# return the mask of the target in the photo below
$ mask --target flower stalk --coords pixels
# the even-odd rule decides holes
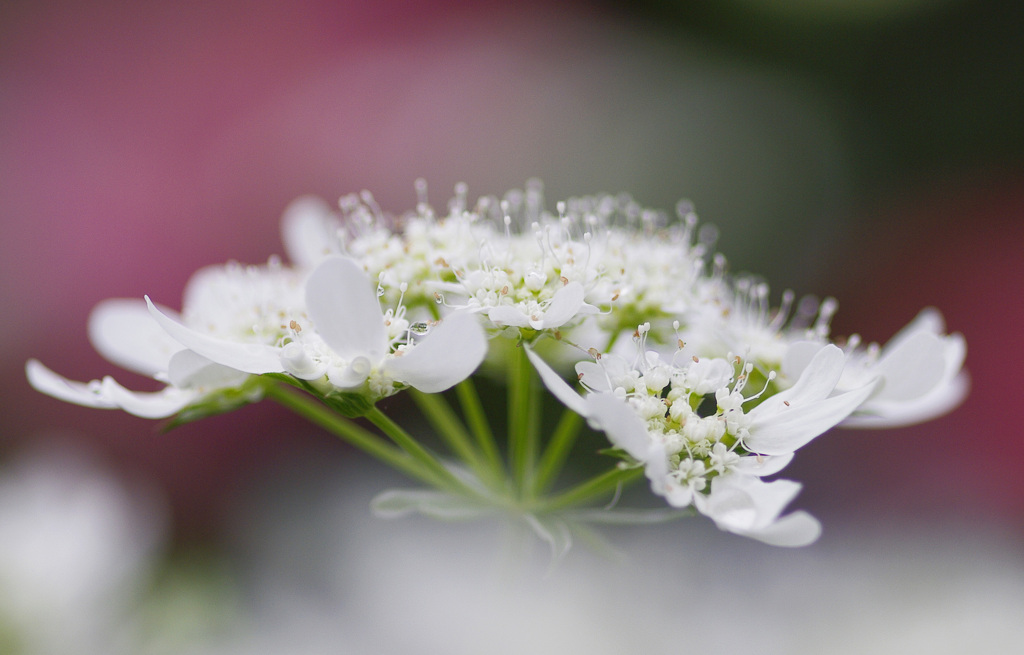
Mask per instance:
[[[540,431],[540,385],[534,383],[534,372],[523,345],[514,348],[509,368],[508,397],[509,457],[514,486],[518,491],[520,499],[525,500],[532,498],[534,487],[535,469]]]

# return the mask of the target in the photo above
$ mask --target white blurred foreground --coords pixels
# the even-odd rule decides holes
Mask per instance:
[[[159,504],[141,498],[75,454],[48,452],[8,463],[0,473],[0,653],[311,653],[738,653],[908,653],[1009,652],[1024,642],[1024,564],[1019,545],[981,530],[954,525],[911,533],[885,525],[844,539],[837,528],[820,545],[799,551],[768,549],[691,520],[654,528],[630,528],[613,535],[625,559],[613,562],[578,547],[552,572],[540,547],[523,561],[509,545],[508,533],[490,524],[447,525],[424,519],[385,521],[370,516],[369,499],[383,487],[380,476],[339,469],[311,476],[308,461],[250,496],[230,527],[227,574],[198,576],[191,562],[164,563],[163,584],[151,584],[162,520]]]

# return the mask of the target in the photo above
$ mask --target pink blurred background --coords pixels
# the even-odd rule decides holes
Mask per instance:
[[[143,419],[65,405],[31,391],[24,379],[23,362],[33,356],[71,378],[89,379],[116,372],[90,348],[84,326],[91,306],[107,297],[151,296],[175,307],[189,274],[204,265],[232,260],[258,264],[279,251],[278,218],[290,199],[309,192],[329,198],[368,188],[387,211],[400,212],[414,205],[413,179],[426,177],[434,206],[444,206],[455,182],[466,181],[472,196],[502,192],[542,177],[549,203],[573,194],[628,191],[644,204],[670,210],[681,196],[693,200],[702,219],[721,228],[719,246],[736,268],[763,272],[775,288],[839,297],[835,332],[884,340],[927,304],[941,308],[952,330],[965,332],[974,391],[963,407],[944,419],[900,432],[833,432],[800,453],[789,474],[807,485],[799,502],[829,522],[983,520],[1018,531],[1024,512],[1024,458],[1020,331],[1024,233],[1024,150],[1006,88],[1020,88],[1021,55],[998,28],[1016,16],[1010,3],[921,2],[908,9],[865,16],[758,14],[739,0],[708,10],[651,1],[628,11],[612,3],[418,2],[364,3],[246,3],[10,2],[0,10],[0,294],[8,318],[0,325],[3,405],[0,457],[9,457],[38,439],[65,438],[89,443],[121,471],[158,480],[170,496],[178,539],[213,537],[235,498],[253,479],[273,474],[275,461],[304,454],[339,460],[350,455],[340,445],[272,407],[259,406],[161,434]]]

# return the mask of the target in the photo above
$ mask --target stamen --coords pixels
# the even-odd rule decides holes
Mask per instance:
[[[376,202],[372,194],[367,190],[360,191],[360,197],[365,204],[370,208],[373,213],[375,219],[381,224],[383,224],[385,219],[382,210]]]
[[[423,178],[417,178],[414,182],[414,187],[416,191],[418,207],[429,206],[427,191],[427,181]]]

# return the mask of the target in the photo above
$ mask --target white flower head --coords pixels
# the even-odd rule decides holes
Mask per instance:
[[[89,318],[89,335],[94,346],[106,359],[129,370],[158,380],[167,386],[158,392],[132,392],[109,377],[84,383],[66,380],[34,359],[26,364],[27,378],[36,389],[62,400],[91,407],[123,410],[143,418],[163,418],[174,415],[223,391],[241,390],[248,376],[234,368],[224,366],[187,349],[163,330],[143,301],[131,299],[111,299],[98,304]],[[273,342],[278,338],[279,314],[296,305],[294,291],[301,288],[295,273],[272,261],[265,267],[244,267],[236,264],[202,269],[191,278],[184,295],[183,312],[176,320],[198,333],[214,338],[232,338],[251,346]],[[260,399],[258,388],[221,401],[220,410]],[[163,316],[176,316],[173,311],[163,308],[157,311]]]
[[[653,491],[675,507],[693,506],[726,530],[779,545],[802,545],[818,537],[817,521],[800,513],[779,519],[782,509],[800,487],[794,483],[761,483],[759,478],[778,472],[789,463],[795,450],[841,421],[864,402],[875,386],[874,381],[853,390],[835,393],[846,362],[843,351],[832,345],[819,348],[792,388],[767,394],[775,378],[774,371],[764,377],[764,389],[752,394],[743,392],[755,368],[751,363],[695,358],[682,365],[662,361],[651,351],[638,356],[631,376],[622,357],[606,356],[576,365],[581,384],[591,392],[585,398],[576,393],[536,353],[528,352],[544,383],[560,401],[608,435],[609,440],[644,467]],[[714,400],[715,409],[706,408],[708,399]],[[646,381],[652,376],[658,379],[654,385]]]

